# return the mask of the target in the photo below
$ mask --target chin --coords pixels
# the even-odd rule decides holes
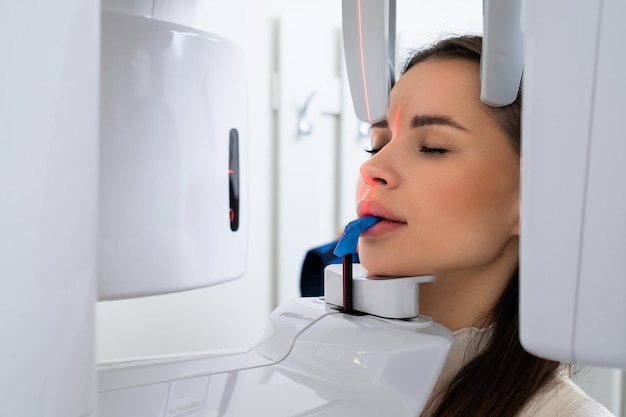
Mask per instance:
[[[379,265],[379,262],[373,262],[364,257],[360,256],[360,262],[363,267],[368,271],[369,275],[384,275],[380,273],[385,270],[384,266]]]
[[[373,261],[371,260],[361,258],[361,263],[364,268],[368,271],[369,275],[375,276],[386,277],[394,277],[411,276],[414,274],[408,274],[402,271],[394,262],[386,261],[381,262],[380,260]]]
[[[403,263],[401,259],[397,259],[396,257],[370,256],[366,253],[360,255],[360,264],[368,271],[369,275],[384,277],[405,277],[416,276],[433,275],[433,273],[425,271],[425,268],[414,265]]]

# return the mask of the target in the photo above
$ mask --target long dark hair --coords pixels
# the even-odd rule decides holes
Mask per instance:
[[[561,363],[539,358],[525,351],[519,341],[519,276],[517,267],[505,289],[486,320],[494,325],[489,339],[481,353],[464,366],[444,389],[441,401],[434,412],[429,414],[435,417],[470,417],[474,416],[487,417],[508,417],[516,415],[534,395],[552,383]],[[480,63],[482,48],[482,38],[478,36],[462,36],[443,40],[431,47],[413,54],[403,67],[403,74],[416,64],[429,60],[460,59]],[[514,150],[520,154],[521,88],[516,100],[512,104],[502,107],[489,107],[489,112],[498,125],[507,135]]]

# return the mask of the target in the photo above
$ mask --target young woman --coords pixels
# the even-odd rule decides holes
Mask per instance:
[[[569,380],[567,366],[530,355],[520,345],[518,331],[518,302],[520,138],[521,97],[504,108],[491,108],[480,101],[479,63],[482,43],[480,37],[461,37],[446,40],[411,57],[391,93],[387,121],[372,127],[372,156],[362,167],[358,198],[358,216],[374,215],[385,219],[362,234],[359,244],[360,261],[372,275],[403,276],[433,274],[438,280],[420,288],[420,311],[452,330],[455,335],[455,342],[444,370],[422,416],[484,416],[611,416],[609,412],[586,395]]]

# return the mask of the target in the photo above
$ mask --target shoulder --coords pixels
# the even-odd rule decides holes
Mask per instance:
[[[614,417],[607,409],[590,397],[567,376],[557,377],[556,383],[548,389],[537,394],[523,410],[518,417]]]

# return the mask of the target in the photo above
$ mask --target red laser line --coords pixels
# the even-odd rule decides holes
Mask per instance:
[[[394,118],[393,127],[393,133],[394,131],[396,135],[397,134],[399,125],[399,120],[401,107],[402,106],[398,105]]]
[[[358,0],[358,19],[359,39],[361,66],[364,93],[367,115],[368,120],[371,124],[372,121],[369,103],[367,85],[365,73],[364,53],[363,40],[362,22],[361,7],[361,0]]]

